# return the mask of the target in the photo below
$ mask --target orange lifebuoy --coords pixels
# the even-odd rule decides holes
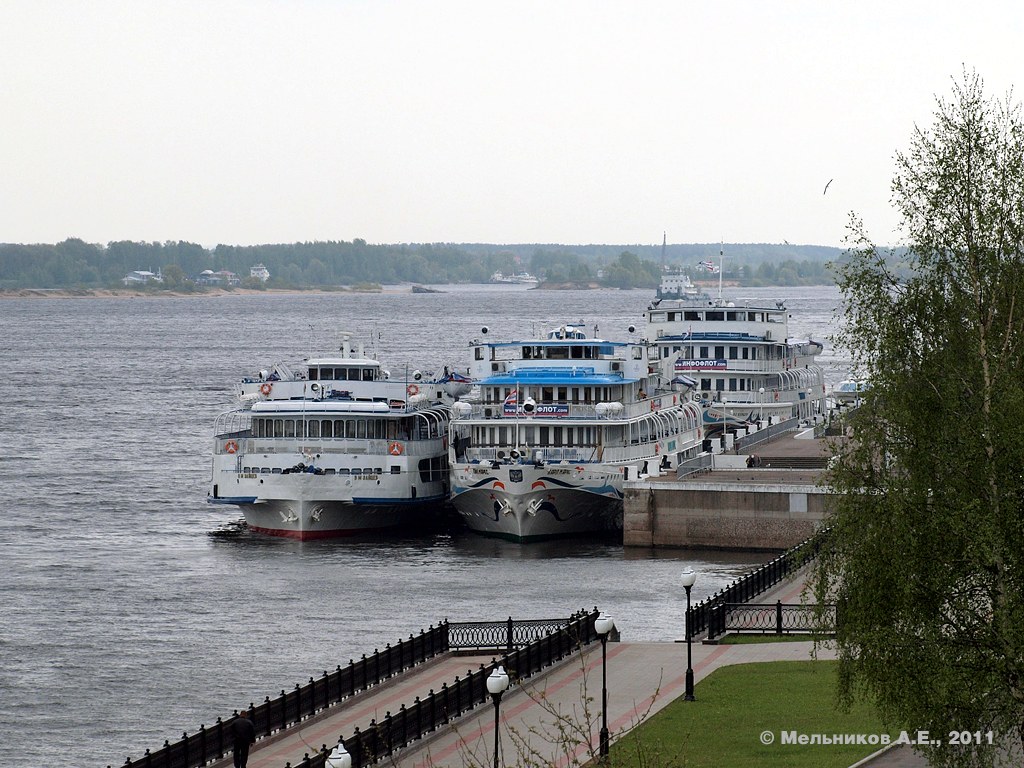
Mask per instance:
[[[399,456],[403,454],[404,448],[402,444],[398,442],[391,442],[389,445],[389,453],[394,456]]]
[[[269,382],[264,382],[260,387],[260,393],[265,396],[269,395],[273,389],[273,385]]]
[[[419,393],[420,390],[417,384],[411,383],[407,385],[407,391],[408,395],[413,396]]]
[[[238,449],[238,445],[236,441],[232,440],[228,440],[225,444],[224,449],[226,453],[231,454],[236,453]]]

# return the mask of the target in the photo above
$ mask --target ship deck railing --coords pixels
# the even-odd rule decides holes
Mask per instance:
[[[333,454],[387,455],[396,458],[402,455],[415,457],[436,455],[442,451],[443,438],[439,436],[426,439],[393,438],[389,439],[327,438],[290,439],[286,438],[256,438],[241,434],[218,435],[217,453],[225,453],[224,437],[234,439],[241,454],[257,453],[262,454],[287,454],[294,455],[302,453]],[[392,453],[392,447],[397,442],[401,447],[401,454]]]
[[[621,409],[599,411],[596,403],[576,403],[569,401],[538,402],[537,406],[553,406],[564,410],[560,413],[548,415],[535,415],[524,412],[521,403],[515,412],[507,412],[503,402],[481,403],[468,403],[472,409],[467,413],[461,414],[456,411],[453,415],[453,420],[484,420],[488,419],[509,421],[533,419],[552,418],[559,421],[572,420],[590,420],[607,421],[635,419],[650,413],[668,409],[687,401],[687,395],[680,393],[654,393],[645,398],[627,403],[623,403]]]

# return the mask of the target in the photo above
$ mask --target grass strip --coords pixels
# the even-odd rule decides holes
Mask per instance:
[[[735,665],[719,668],[695,686],[695,702],[686,702],[680,697],[612,745],[610,757],[615,768],[660,766],[752,768],[767,766],[785,766],[789,768],[845,768],[879,749],[882,745],[832,744],[783,744],[783,732],[831,737],[835,734],[880,735],[886,732],[871,706],[859,702],[848,712],[839,711],[836,701],[838,662],[823,661],[783,661]],[[772,743],[763,744],[762,733],[772,733]]]

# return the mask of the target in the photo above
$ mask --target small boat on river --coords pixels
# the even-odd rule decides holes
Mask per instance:
[[[377,360],[352,350],[346,336],[339,355],[310,358],[297,373],[284,364],[243,379],[238,394],[241,406],[220,415],[216,420],[210,503],[238,506],[251,531],[303,540],[352,535],[356,533],[422,524],[441,514],[448,495],[447,434],[452,402],[440,386],[416,372],[406,378],[394,378]]]

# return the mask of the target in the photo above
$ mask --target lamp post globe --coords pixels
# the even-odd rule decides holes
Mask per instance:
[[[499,764],[499,747],[500,735],[499,731],[500,715],[500,703],[502,695],[509,686],[509,677],[502,665],[498,665],[491,673],[486,680],[486,687],[493,699],[495,714],[493,767],[498,768]]]
[[[347,751],[343,743],[339,742],[325,761],[326,768],[351,768],[352,764],[352,757]]]
[[[606,762],[609,751],[609,733],[607,723],[607,657],[606,652],[608,636],[614,627],[614,618],[601,613],[595,622],[595,631],[600,635],[602,646],[602,725],[599,740],[599,755],[602,761]]]
[[[696,580],[696,573],[692,568],[688,568],[681,574],[681,581],[686,593],[685,631],[687,647],[687,668],[685,678],[685,690],[684,701],[695,701],[692,662],[692,644],[690,602],[691,590]]]

